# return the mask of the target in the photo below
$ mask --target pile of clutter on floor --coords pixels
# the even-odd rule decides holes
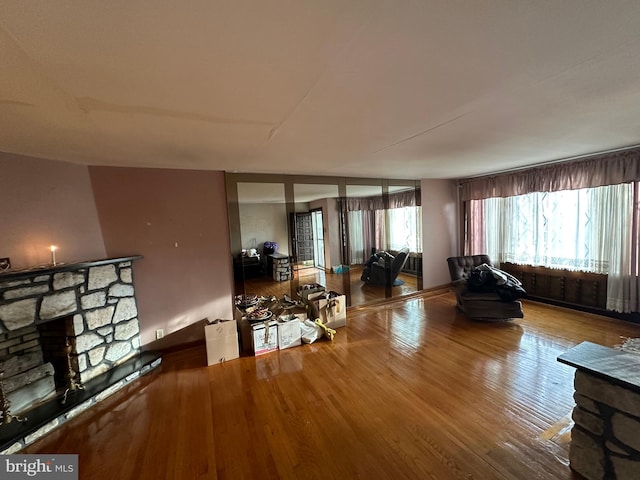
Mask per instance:
[[[245,294],[234,296],[235,312],[233,320],[217,320],[205,326],[205,334],[207,345],[207,358],[210,365],[238,358],[240,354],[259,355],[315,342],[322,339],[334,340],[337,328],[346,326],[346,297],[336,292],[326,290],[324,286],[315,283],[302,285],[297,290],[295,299],[286,294],[280,299],[274,296],[260,296],[253,294]]]

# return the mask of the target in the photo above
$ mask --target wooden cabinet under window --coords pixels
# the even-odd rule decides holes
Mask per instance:
[[[543,267],[502,263],[500,268],[518,278],[522,283],[530,298],[536,298],[574,305],[600,309],[606,309],[607,283],[607,275],[554,269]]]

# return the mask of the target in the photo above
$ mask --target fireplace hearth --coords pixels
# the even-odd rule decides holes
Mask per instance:
[[[61,396],[45,402],[33,408],[26,414],[27,420],[21,423],[16,421],[0,426],[0,455],[6,455],[16,453],[45,435],[116,392],[126,387],[141,376],[151,372],[161,364],[161,355],[156,352],[141,352],[141,353],[118,365],[107,372],[87,382],[84,389],[69,394],[67,400],[63,405]]]

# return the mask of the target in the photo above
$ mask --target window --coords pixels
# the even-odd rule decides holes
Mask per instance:
[[[484,253],[480,249],[485,250],[495,264],[506,262],[608,274],[608,287],[607,308],[618,311],[631,311],[635,297],[626,294],[630,289],[631,282],[637,281],[637,267],[633,266],[638,238],[634,231],[637,215],[637,202],[634,198],[634,183],[567,191],[531,193],[517,196],[470,201],[468,225],[474,230],[467,235],[473,253]]]
[[[386,236],[386,245],[383,249],[390,250],[400,250],[403,248],[408,247],[411,252],[422,252],[421,239],[421,207],[410,206],[406,207],[386,210],[387,219],[387,223],[389,230]]]
[[[553,192],[540,192],[505,198],[493,198],[484,200],[485,220],[485,240],[488,254],[499,261],[543,266],[562,269],[602,272],[607,270],[607,259],[597,257],[600,253],[593,243],[599,234],[597,221],[593,216],[596,211],[597,195],[596,189],[582,189],[580,190]]]
[[[632,148],[596,154],[568,162],[561,162],[515,172],[463,180],[459,181],[459,193],[465,213],[464,222],[464,254],[489,253],[495,263],[509,261],[607,274],[607,309],[622,312],[639,312],[640,306],[640,148]]]

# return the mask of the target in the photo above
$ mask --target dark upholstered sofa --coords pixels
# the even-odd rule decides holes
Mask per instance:
[[[467,279],[474,268],[485,263],[491,265],[489,255],[474,255],[468,256],[449,257],[447,261],[453,286],[456,294],[458,308],[469,317],[473,319],[489,321],[498,321],[524,317],[521,301],[502,301],[498,294],[493,292],[479,293],[469,291],[467,287]]]

